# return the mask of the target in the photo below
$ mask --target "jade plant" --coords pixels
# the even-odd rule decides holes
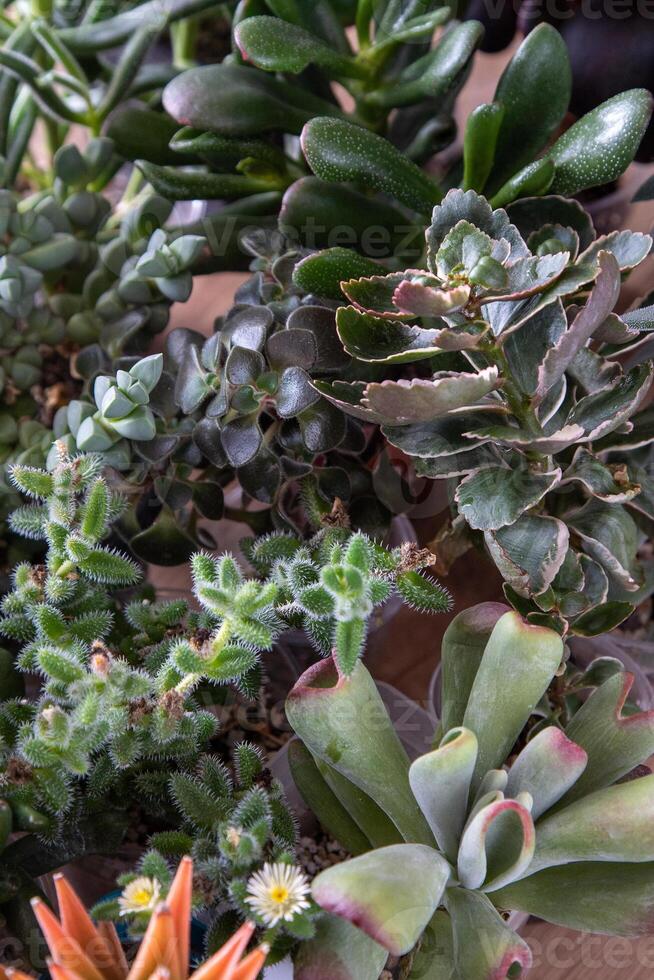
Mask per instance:
[[[168,148],[179,155],[179,163],[148,161],[148,142],[144,140],[140,169],[158,192],[176,200],[203,198],[240,199],[245,215],[253,208],[267,219],[278,214],[282,229],[308,248],[345,245],[361,254],[398,263],[420,257],[420,227],[450,186],[484,191],[498,202],[550,192],[570,195],[617,179],[634,157],[651,116],[651,97],[645,89],[634,89],[607,100],[555,140],[569,107],[572,75],[565,43],[554,28],[544,24],[527,37],[501,76],[493,101],[477,107],[466,122],[462,153],[437,159],[436,174],[428,175],[420,166],[454,141],[457,132],[451,116],[456,95],[467,78],[484,29],[475,21],[446,23],[432,48],[428,44],[436,26],[448,16],[448,8],[429,3],[359,3],[356,14],[357,41],[353,48],[339,26],[332,3],[320,4],[320,16],[299,6],[272,2],[240,6],[235,19],[233,55],[221,64],[192,68],[174,78],[163,92],[164,109],[184,128],[171,137]],[[347,90],[353,107],[347,112],[333,95],[333,81]]]
[[[471,543],[481,537],[505,580],[508,599],[532,621],[585,635],[608,631],[628,616],[639,597],[647,593],[649,578],[637,555],[651,516],[646,459],[635,449],[649,445],[649,410],[640,412],[651,385],[652,371],[648,333],[654,325],[654,310],[647,305],[618,316],[615,310],[622,278],[647,257],[653,244],[650,236],[626,231],[596,237],[589,217],[577,203],[553,196],[519,202],[508,210],[495,209],[475,191],[452,190],[435,210],[427,234],[427,267],[346,280],[339,287],[352,305],[337,310],[337,329],[345,350],[361,364],[362,381],[313,381],[316,390],[354,417],[379,424],[388,442],[413,460],[418,476],[451,482],[454,520],[450,533]],[[337,280],[340,256],[326,251],[309,256],[297,267],[296,278],[317,283]],[[384,366],[386,374],[380,381],[365,381],[370,364]]]
[[[648,933],[654,873],[647,829],[654,803],[654,775],[642,765],[654,749],[654,719],[651,712],[623,711],[633,678],[615,665],[587,694],[564,728],[549,721],[534,725],[565,662],[563,639],[553,630],[526,622],[519,614],[495,603],[464,611],[448,628],[442,647],[442,718],[434,749],[410,764],[373,682],[361,663],[348,679],[329,660],[312,668],[298,682],[286,702],[289,719],[305,746],[296,755],[294,768],[298,784],[326,825],[336,829],[355,857],[320,873],[312,883],[312,897],[324,909],[356,926],[369,950],[365,968],[354,969],[346,946],[335,952],[342,976],[374,980],[380,975],[386,951],[402,958],[407,976],[441,975],[469,980],[523,976],[533,962],[528,944],[513,931],[505,913],[514,909],[583,931],[632,936]],[[309,942],[301,957],[315,969],[328,962],[330,948]]]

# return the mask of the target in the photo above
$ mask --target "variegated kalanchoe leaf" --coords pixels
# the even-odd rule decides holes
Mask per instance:
[[[427,234],[427,268],[347,280],[340,285],[351,305],[337,310],[338,335],[353,360],[349,380],[313,380],[315,390],[352,417],[380,424],[389,443],[413,459],[419,477],[456,480],[454,504],[470,531],[483,533],[490,554],[505,578],[507,596],[528,619],[588,636],[611,628],[624,619],[650,586],[637,552],[654,516],[645,461],[628,456],[630,432],[647,431],[648,412],[640,413],[653,379],[648,334],[654,326],[654,308],[646,306],[619,316],[615,312],[622,276],[640,264],[652,249],[650,235],[620,231],[596,238],[590,219],[578,204],[555,197],[521,201],[508,214],[472,191],[452,190],[435,210]],[[305,278],[305,271],[338,264],[338,256],[320,252],[301,261],[295,278]],[[387,378],[367,380],[371,365],[387,372]],[[651,440],[645,433],[632,443],[643,448]]]
[[[495,980],[524,975],[533,963],[530,947],[508,924],[505,913],[516,909],[579,930],[634,937],[651,931],[650,907],[654,890],[654,774],[642,775],[642,765],[654,750],[654,714],[622,712],[633,678],[616,668],[606,673],[598,664],[591,692],[564,729],[541,708],[549,702],[564,656],[564,642],[554,630],[528,623],[517,613],[497,604],[485,604],[457,616],[445,635],[442,652],[442,721],[435,749],[409,763],[374,683],[361,663],[348,679],[329,661],[311,669],[298,681],[287,702],[288,718],[305,745],[291,755],[295,780],[322,820],[356,856],[317,875],[312,885],[313,897],[326,911],[345,918],[392,955],[411,958],[415,948],[426,968],[457,980]]]

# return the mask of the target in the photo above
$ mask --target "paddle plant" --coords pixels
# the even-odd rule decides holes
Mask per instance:
[[[316,377],[314,387],[328,400],[356,418],[379,424],[388,442],[412,459],[418,476],[449,482],[454,517],[450,530],[441,534],[437,548],[456,536],[458,552],[481,540],[504,577],[506,596],[529,621],[587,636],[609,630],[622,621],[649,588],[649,569],[639,561],[639,549],[652,517],[646,447],[650,444],[650,409],[641,410],[652,382],[651,345],[647,334],[654,325],[654,308],[641,306],[619,316],[615,311],[622,278],[649,256],[651,236],[625,231],[596,237],[589,217],[577,203],[555,196],[524,200],[507,209],[495,209],[475,191],[452,190],[435,210],[427,234],[427,267],[346,280],[338,286],[351,304],[337,311],[337,330],[346,351],[362,365],[362,380],[325,382]],[[336,282],[341,254],[329,251],[308,256],[298,267],[295,276],[305,284]],[[385,377],[377,382],[365,380],[370,364],[384,367]]]
[[[401,957],[406,976],[439,975],[466,980],[523,976],[533,961],[528,944],[514,932],[505,913],[514,909],[583,931],[633,937],[650,932],[654,867],[649,828],[654,804],[654,777],[644,763],[654,750],[654,715],[625,706],[633,679],[615,661],[575,679],[568,672],[563,641],[554,630],[528,623],[517,613],[497,604],[484,604],[460,614],[449,627],[442,646],[442,718],[433,749],[410,764],[371,678],[361,663],[348,679],[326,660],[302,676],[287,700],[288,717],[303,743],[295,746],[293,769],[297,783],[325,825],[335,830],[355,857],[320,873],[312,883],[312,897],[325,911],[344,918],[361,932],[357,949],[382,950],[353,966],[348,949],[306,944],[301,956],[318,970],[334,956],[343,977],[376,980],[385,951]]]

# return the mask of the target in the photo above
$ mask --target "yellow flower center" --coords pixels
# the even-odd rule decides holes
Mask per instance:
[[[146,889],[144,888],[138,890],[130,897],[134,905],[143,906],[148,905],[152,898],[152,893]]]
[[[277,904],[284,904],[288,900],[289,894],[288,889],[281,885],[276,885],[271,888],[270,895],[270,899]]]

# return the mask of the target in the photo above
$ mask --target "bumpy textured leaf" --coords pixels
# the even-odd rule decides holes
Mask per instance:
[[[336,77],[365,77],[366,71],[362,64],[342,54],[300,26],[283,21],[275,17],[257,16],[246,18],[236,26],[234,37],[244,59],[267,71],[299,74],[310,65],[316,65]]]
[[[558,30],[548,24],[542,24],[529,34],[509,63],[498,84],[494,98],[505,110],[498,137],[490,188],[497,190],[505,181],[537,156],[561,123],[568,109],[572,86],[572,74],[566,44]]]
[[[600,253],[599,260],[600,271],[587,302],[573,321],[569,328],[547,352],[543,361],[538,370],[538,382],[535,394],[538,400],[542,400],[546,394],[562,376],[577,354],[586,344],[612,311],[617,301],[620,290],[620,274],[617,260],[609,253]]]
[[[646,89],[634,89],[614,96],[584,116],[556,141],[550,153],[556,168],[551,193],[571,196],[584,189],[608,183],[619,178],[635,156],[652,114],[652,96]]]
[[[345,182],[350,181],[363,187],[383,192],[417,212],[429,214],[433,205],[441,199],[440,191],[427,175],[383,138],[345,121],[326,118],[315,118],[306,125],[302,133],[302,147],[309,166],[318,177],[331,182]]]

